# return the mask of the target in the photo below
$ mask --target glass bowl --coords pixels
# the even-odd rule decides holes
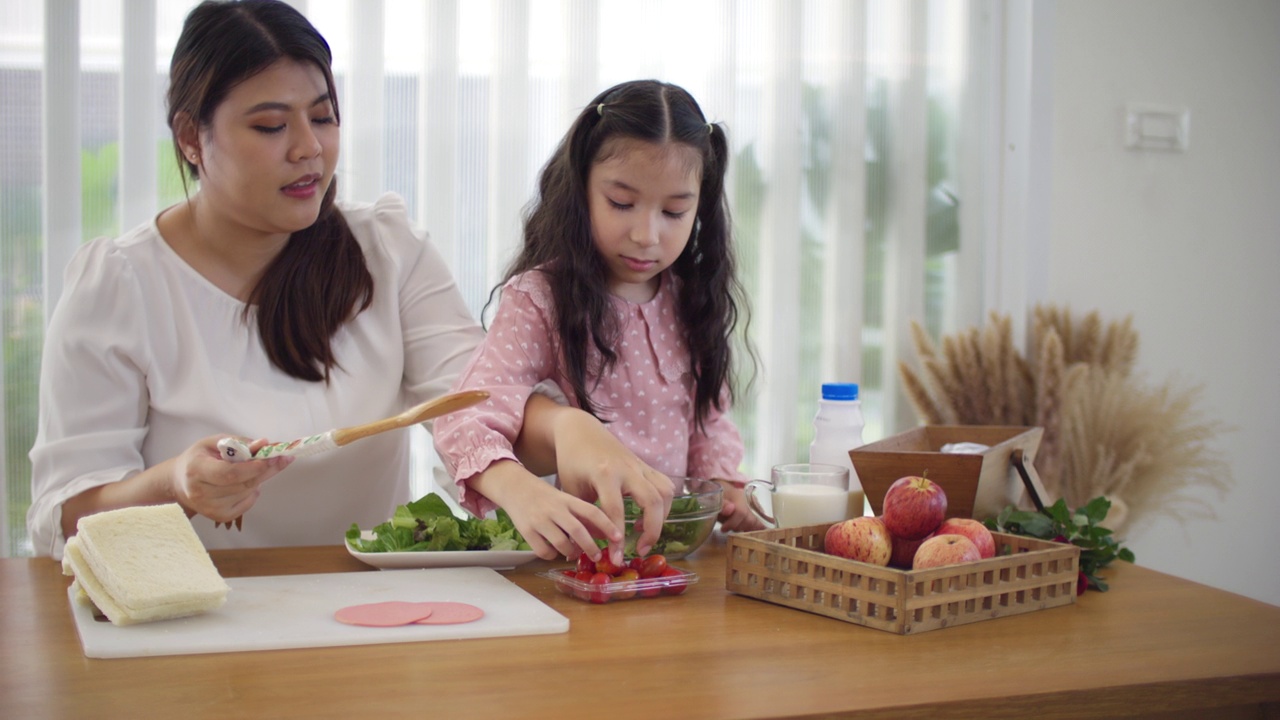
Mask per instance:
[[[666,519],[659,539],[648,554],[662,554],[669,560],[681,559],[692,553],[705,542],[713,530],[722,507],[723,489],[719,483],[704,479],[680,477],[672,477],[675,489],[671,510]],[[623,554],[628,557],[636,556],[636,545],[640,532],[635,523],[641,513],[640,507],[628,498],[625,502],[626,537]]]

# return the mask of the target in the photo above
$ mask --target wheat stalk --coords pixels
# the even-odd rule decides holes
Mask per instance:
[[[1102,367],[1126,376],[1130,374],[1136,361],[1138,346],[1138,337],[1132,326],[1132,316],[1128,316],[1122,321],[1110,323],[1103,339],[1100,351],[1099,363]]]
[[[980,356],[979,335],[977,328],[972,328],[956,337],[957,354],[960,364],[960,381],[965,393],[966,405],[970,414],[965,421],[969,423],[980,423],[985,418],[991,418],[990,404],[984,373],[984,364]]]
[[[944,337],[936,344],[918,323],[912,323],[913,342],[923,370],[917,372],[899,362],[905,392],[925,424],[1033,424],[1044,428],[1035,462],[1048,492],[1076,507],[1101,494],[1112,499],[1107,525],[1118,532],[1138,519],[1163,512],[1179,519],[1212,516],[1212,506],[1189,490],[1204,486],[1223,492],[1231,482],[1228,465],[1210,445],[1223,426],[1204,420],[1195,409],[1200,390],[1179,390],[1173,380],[1154,387],[1132,376],[1139,344],[1131,316],[1106,324],[1095,310],[1076,322],[1066,308],[1040,304],[1033,309],[1026,356],[1013,343],[1011,317],[991,312],[987,325]]]
[[[928,425],[946,424],[946,415],[921,378],[904,363],[900,362],[898,366],[904,389],[913,406],[923,422]]]
[[[1049,326],[1043,336],[1037,353],[1039,370],[1036,388],[1036,425],[1043,428],[1040,450],[1035,461],[1037,467],[1048,488],[1061,488],[1061,455],[1059,447],[1060,439],[1062,384],[1066,380],[1063,354],[1063,344],[1055,328]]]
[[[1069,348],[1064,356],[1069,364],[1078,362],[1091,363],[1097,363],[1103,334],[1101,317],[1094,311],[1086,315],[1075,338],[1075,343],[1073,347]]]
[[[981,363],[983,384],[988,400],[991,421],[1002,423],[1008,423],[1010,400],[1007,394],[1008,386],[1005,376],[1007,367],[1004,347],[1002,347],[998,320],[993,317],[993,321],[983,328],[979,337],[978,355]]]
[[[937,350],[934,343],[921,324],[915,321],[911,321],[910,327],[913,344],[918,357],[923,360],[937,357]]]

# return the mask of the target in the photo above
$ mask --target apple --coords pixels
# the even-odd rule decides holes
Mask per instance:
[[[830,525],[824,538],[824,549],[828,554],[881,566],[887,566],[892,552],[892,542],[890,534],[884,523],[880,518],[872,516],[861,516]]]
[[[914,555],[921,544],[930,536],[914,540],[908,540],[896,537],[892,537],[892,550],[889,566],[904,569],[912,569]]]
[[[979,561],[981,557],[977,546],[965,536],[953,534],[932,535],[917,549],[913,561],[912,568],[916,570]]]
[[[894,537],[909,540],[921,539],[934,532],[945,518],[947,503],[946,495],[940,486],[924,477],[905,476],[892,483],[886,492],[882,504],[881,518]]]
[[[982,522],[970,518],[947,518],[933,534],[939,535],[948,534],[955,534],[962,535],[970,539],[978,549],[981,557],[985,559],[995,556],[995,545],[993,536]]]

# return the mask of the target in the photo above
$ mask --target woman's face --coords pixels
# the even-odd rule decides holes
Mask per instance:
[[[206,206],[250,230],[267,234],[288,234],[306,228],[316,221],[325,192],[334,177],[339,151],[339,129],[323,72],[312,64],[284,58],[234,87],[214,112],[211,122],[199,131],[200,194]]]
[[[588,204],[594,243],[608,267],[610,289],[613,294],[635,302],[647,302],[657,291],[659,274],[673,264],[688,243],[697,213],[701,175],[701,160],[696,150],[681,144],[660,144],[630,139],[607,142],[601,153],[606,159],[592,165],[588,179]]]

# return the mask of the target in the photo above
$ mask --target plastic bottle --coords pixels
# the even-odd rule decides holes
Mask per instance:
[[[855,383],[824,383],[822,387],[822,396],[814,421],[814,438],[810,446],[809,459],[810,463],[823,463],[848,467],[850,474],[850,508],[857,508],[852,514],[867,514],[865,497],[848,452],[863,445],[864,419],[859,398],[859,386]]]

